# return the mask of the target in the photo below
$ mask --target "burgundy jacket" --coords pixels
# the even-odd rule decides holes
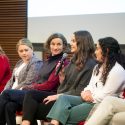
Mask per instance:
[[[46,91],[57,92],[57,89],[60,84],[59,80],[59,76],[57,75],[55,75],[56,69],[56,67],[59,61],[61,60],[63,53],[60,54],[55,56],[51,56],[45,61],[44,61],[43,65],[41,69],[42,69],[41,72],[40,80],[36,83],[32,83],[32,85],[29,85],[23,89],[27,90],[33,89],[37,90]],[[63,62],[64,66],[65,66],[70,62],[66,59],[65,58],[64,64]]]
[[[59,75],[55,76],[56,68],[54,68],[48,77],[48,79],[43,82],[38,83],[40,84],[36,83],[33,83],[32,85],[32,89],[45,91],[49,91],[56,92],[59,85],[60,85],[59,80],[59,76],[57,76]],[[62,57],[62,54],[61,54],[56,57],[51,57],[51,59],[49,59],[49,63],[48,64],[50,65],[45,66],[45,67],[44,71],[42,72],[47,72],[45,70],[48,70],[49,71],[51,67],[54,67],[51,65],[55,65],[56,66],[58,62],[59,62]],[[64,66],[66,66],[69,62],[67,59],[64,61]]]

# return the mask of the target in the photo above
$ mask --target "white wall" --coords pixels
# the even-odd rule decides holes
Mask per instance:
[[[93,36],[95,43],[98,39],[99,38],[107,36],[111,36],[117,39],[120,43],[121,44],[125,44],[125,13],[115,13],[113,14],[92,14],[86,15],[68,16],[64,16],[46,17],[29,17],[28,20],[28,38],[34,43],[38,43],[45,42],[49,35],[55,32],[59,32],[64,34],[68,40],[69,43],[70,41],[70,37],[73,32],[79,30],[86,30],[90,31]]]

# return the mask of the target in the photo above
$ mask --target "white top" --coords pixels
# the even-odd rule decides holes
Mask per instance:
[[[20,66],[14,69],[15,71],[14,76],[15,74],[15,81],[12,87],[12,89],[15,89],[18,85],[18,79],[20,71],[21,71],[26,64],[27,63],[22,63]]]
[[[100,68],[99,73],[97,76],[93,73],[89,84],[84,90],[84,91],[89,90],[91,91],[93,99],[94,99],[94,103],[101,102],[104,98],[105,97],[109,95],[116,96],[120,96],[125,87],[125,71],[123,67],[118,63],[116,61],[116,63],[109,73],[109,74],[106,81],[104,87],[102,81],[100,79],[102,72],[102,68]]]

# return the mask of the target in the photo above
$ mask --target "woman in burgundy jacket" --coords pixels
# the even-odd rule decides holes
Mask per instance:
[[[0,94],[2,92],[6,84],[10,78],[11,77],[11,73],[9,60],[7,56],[6,56],[4,51],[3,50],[1,46],[0,47]]]
[[[58,33],[54,33],[47,39],[46,44],[46,48],[49,52],[49,56],[45,61],[44,59],[43,64],[41,68],[40,69],[40,75],[38,76],[38,80],[35,82],[33,82],[22,87],[22,89],[20,90],[16,88],[17,89],[12,89],[4,90],[4,91],[0,96],[0,125],[16,125],[16,114],[15,116],[16,111],[20,111],[22,110],[23,100],[26,93],[32,91],[30,92],[42,91],[51,92],[55,94],[58,87],[60,83],[59,81],[59,77],[60,76],[56,75],[57,68],[56,67],[59,61],[62,60],[62,59],[64,55],[64,50],[66,49],[67,45],[67,41],[65,37],[62,34]],[[68,59],[64,60],[64,66],[68,64]],[[39,97],[39,94],[38,95]]]

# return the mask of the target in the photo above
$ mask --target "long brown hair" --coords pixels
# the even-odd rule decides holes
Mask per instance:
[[[59,33],[54,33],[52,34],[51,34],[47,40],[45,46],[45,50],[46,48],[49,52],[50,50],[50,45],[52,40],[56,38],[60,38],[63,42],[63,47],[64,45],[63,50],[66,50],[67,48],[67,40],[63,34]]]
[[[76,59],[75,63],[76,63],[77,68],[80,69],[84,66],[88,58],[94,58],[94,54],[95,48],[94,42],[92,36],[88,31],[84,31],[80,30],[81,31],[77,31],[73,33],[75,36],[76,41],[77,43],[77,47],[78,49],[76,53],[75,52]]]

